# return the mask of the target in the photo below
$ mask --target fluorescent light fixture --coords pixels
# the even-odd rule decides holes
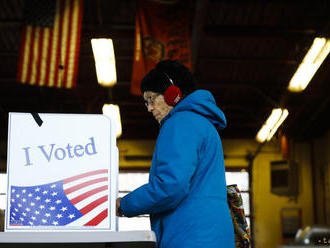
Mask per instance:
[[[287,109],[275,108],[277,109],[273,109],[271,114],[265,123],[259,131],[256,137],[256,140],[261,143],[265,142],[266,140],[269,141],[286,118],[288,115],[288,111]]]
[[[114,51],[112,39],[92,39],[91,41],[95,62],[96,71],[98,82],[99,84],[103,86],[107,86],[111,87],[115,85],[117,81],[116,75],[116,71]]]
[[[122,132],[122,127],[121,123],[120,110],[118,105],[108,104],[104,104],[103,108],[102,109],[103,114],[112,118],[115,120],[115,124],[116,136],[117,138],[121,136]]]
[[[330,40],[325,38],[318,37],[314,39],[313,43],[291,80],[288,87],[289,90],[295,92],[299,92],[304,90],[322,63],[330,52]]]

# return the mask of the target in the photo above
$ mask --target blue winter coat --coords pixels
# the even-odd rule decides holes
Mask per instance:
[[[150,214],[151,226],[157,237],[157,247],[176,248],[194,247],[217,248],[234,248],[234,233],[232,221],[227,202],[224,162],[222,144],[217,129],[223,129],[226,125],[226,120],[224,114],[217,106],[211,92],[204,90],[197,90],[189,95],[176,105],[161,122],[161,126],[154,153],[150,170],[149,183],[143,185],[124,197],[121,201],[121,209],[124,215],[129,217],[144,214]]]

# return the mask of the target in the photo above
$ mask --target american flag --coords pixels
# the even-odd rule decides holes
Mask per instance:
[[[25,0],[25,19],[26,23],[23,27],[17,78],[18,82],[34,85],[63,88],[71,88],[75,86],[77,75],[82,15],[82,0]]]
[[[88,172],[47,184],[31,186],[11,186],[10,209],[10,226],[69,226],[73,227],[82,226],[97,226],[108,217],[108,197],[109,193],[108,186],[108,172],[107,168]]]

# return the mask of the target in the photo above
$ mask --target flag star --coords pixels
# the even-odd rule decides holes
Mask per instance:
[[[44,209],[46,207],[44,205],[40,205],[39,207],[40,209]]]
[[[57,221],[53,221],[52,224],[56,226],[57,224],[58,226],[58,222]]]
[[[55,188],[56,186],[56,184],[52,184],[51,187],[51,188]]]
[[[46,199],[45,202],[48,203],[52,201],[50,199]]]
[[[32,227],[33,224],[34,223],[30,221],[29,223]]]
[[[12,202],[15,202],[15,199],[11,199]]]
[[[65,211],[67,210],[67,207],[62,207],[60,210],[64,212]]]
[[[17,190],[14,189],[13,188],[11,192],[13,193]]]
[[[62,214],[58,214],[55,216],[59,219],[63,217]]]
[[[36,220],[36,217],[35,216],[31,216],[32,221],[33,220]]]
[[[19,210],[17,208],[13,209],[17,212],[19,212]]]
[[[35,191],[35,192],[39,192],[40,190],[40,188],[36,188]]]
[[[10,218],[13,220],[15,220],[15,218],[13,217]]]
[[[28,212],[32,210],[29,208],[24,209]]]
[[[49,209],[49,210],[54,211],[56,208],[53,206],[52,205]]]
[[[31,206],[35,206],[35,203],[33,202],[30,203]]]
[[[75,217],[75,215],[73,214],[71,214],[67,217],[71,219]]]
[[[37,209],[34,213],[37,215],[40,214],[40,213]]]
[[[44,193],[44,195],[48,193],[49,192],[45,190],[45,191],[42,192],[43,195]]]
[[[15,216],[17,215],[13,212],[12,215]]]
[[[28,197],[32,197],[33,196],[31,192],[30,194],[29,192]]]
[[[40,220],[43,222],[41,223],[47,223],[47,220],[45,219]]]
[[[24,212],[21,214],[24,216],[28,215]]]
[[[45,217],[50,217],[51,216],[48,212],[47,214],[46,212]]]
[[[16,198],[19,198],[21,196],[18,194],[16,194]]]
[[[36,200],[40,200],[41,199],[38,195],[35,199]]]
[[[26,193],[26,189],[24,189],[23,188],[22,193]]]
[[[55,196],[59,193],[55,192],[54,192],[50,195]]]
[[[24,218],[22,217],[18,218],[22,221],[24,221]]]
[[[17,205],[18,207],[22,207],[22,204],[18,203]]]
[[[62,203],[62,200],[58,200],[57,199],[56,204],[58,204]]]
[[[26,202],[26,199],[24,198],[23,197],[22,202]]]

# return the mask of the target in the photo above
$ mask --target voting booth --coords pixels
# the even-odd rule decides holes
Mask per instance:
[[[72,114],[49,114],[9,113],[7,168],[8,183],[7,188],[7,209],[5,219],[5,232],[0,235],[0,243],[22,243],[100,243],[148,242],[152,248],[155,243],[155,237],[153,232],[118,232],[115,209],[116,205],[119,158],[116,142],[115,125],[114,120],[104,115]]]

